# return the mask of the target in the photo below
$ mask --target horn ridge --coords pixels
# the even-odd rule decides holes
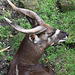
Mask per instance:
[[[14,28],[19,31],[23,33],[30,34],[37,34],[47,30],[47,28],[43,26],[38,26],[34,28],[30,29],[25,29],[15,24],[7,18],[5,17],[3,18]]]
[[[8,2],[14,10],[26,15],[34,19],[38,22],[39,25],[44,25],[45,23],[43,19],[34,12],[30,10],[21,8],[16,7],[10,0],[7,0]]]

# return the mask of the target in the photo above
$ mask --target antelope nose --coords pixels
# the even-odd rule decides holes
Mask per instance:
[[[66,33],[67,37],[68,37],[68,35],[70,34]]]

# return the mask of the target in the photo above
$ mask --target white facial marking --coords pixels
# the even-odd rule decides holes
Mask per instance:
[[[33,40],[32,40],[30,35],[29,38],[29,39],[35,43],[36,43],[40,40],[37,35],[35,35],[35,39]]]
[[[50,45],[51,47],[54,43],[54,42]]]
[[[48,39],[48,43],[50,43],[51,39],[49,37]]]
[[[31,37],[29,35],[29,39],[32,41]]]
[[[17,64],[16,67],[16,75],[19,75],[19,72]]]
[[[59,43],[62,42],[66,41],[64,40],[59,40]]]
[[[60,32],[60,30],[58,28],[53,36],[57,36]]]
[[[59,40],[59,42],[63,42],[67,40],[67,36],[61,40]]]
[[[36,34],[35,36],[34,43],[37,43],[39,40],[40,42],[40,40]]]
[[[63,39],[67,40],[68,37],[67,36]]]

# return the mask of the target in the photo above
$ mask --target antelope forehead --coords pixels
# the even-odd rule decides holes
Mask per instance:
[[[60,30],[58,28],[53,36],[57,36],[60,32]]]

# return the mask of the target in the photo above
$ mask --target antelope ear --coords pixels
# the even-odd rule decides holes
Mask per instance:
[[[36,25],[36,20],[31,18],[32,17],[30,17],[26,15],[26,17],[31,25],[32,28],[38,25]]]
[[[35,39],[35,35],[33,34],[30,36],[33,41]]]
[[[29,38],[33,43],[37,43],[40,39],[36,34],[33,34],[29,36]]]

